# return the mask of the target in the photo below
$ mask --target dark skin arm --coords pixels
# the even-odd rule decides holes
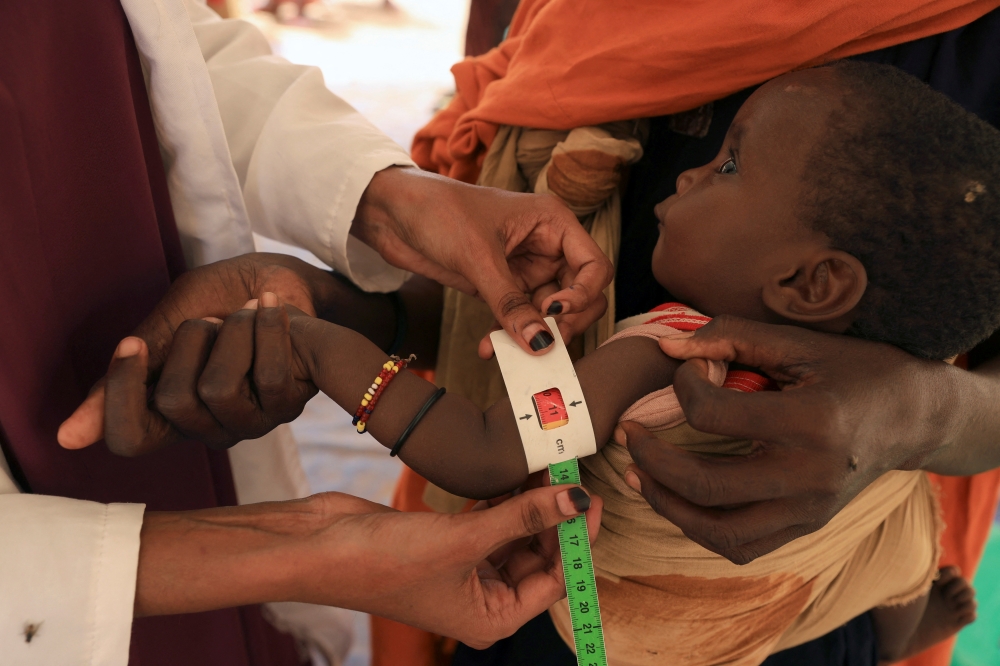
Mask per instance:
[[[432,407],[402,448],[399,456],[411,468],[440,487],[468,498],[492,498],[519,487],[527,478],[528,469],[514,416],[507,398],[496,403],[484,413],[467,398],[447,393]],[[645,338],[631,338],[609,344],[575,364],[599,445],[607,442],[621,414],[634,402],[649,393],[669,385],[677,363],[659,353],[656,341]],[[355,410],[362,396],[387,359],[384,352],[357,332],[317,319],[297,316],[290,321],[291,341],[301,374],[310,377],[317,387],[351,413]],[[368,431],[382,444],[390,448],[437,387],[409,372],[397,376],[385,391],[368,423]],[[283,308],[265,308],[257,311],[257,329],[283,326]]]
[[[689,538],[736,563],[746,563],[820,527],[880,475],[892,469],[920,469],[948,475],[968,475],[1000,467],[1000,362],[992,359],[969,372],[940,362],[917,359],[892,346],[792,327],[768,325],[730,317],[719,317],[687,340],[661,340],[661,349],[675,358],[692,359],[678,369],[674,386],[689,422],[701,431],[761,441],[760,452],[746,458],[712,459],[667,445],[634,423],[626,423],[616,436],[627,443],[636,464],[625,479],[640,490],[654,509],[680,527]],[[700,358],[735,361],[762,369],[781,383],[783,391],[747,394],[721,389],[708,382],[705,363]]]
[[[338,280],[324,311],[317,313],[317,317],[358,332],[381,349],[388,349],[395,339],[398,324],[397,313],[388,294],[368,292],[363,291],[341,276],[337,276]],[[405,335],[399,348],[417,356],[417,360],[410,366],[415,369],[433,369],[436,365],[443,301],[443,289],[440,283],[415,274],[397,292],[405,313]]]
[[[206,430],[208,421],[224,412],[228,422],[253,422],[272,393],[280,393],[288,383],[318,387],[352,414],[387,359],[385,351],[361,334],[336,324],[306,316],[290,316],[270,292],[257,304],[230,315],[222,325],[202,320],[187,321],[178,329],[177,341],[165,365],[155,398],[160,411],[171,401],[200,400],[201,422],[180,425],[194,432]],[[502,400],[484,412],[462,396],[445,394],[426,415],[399,454],[406,464],[442,488],[466,497],[493,498],[518,487],[527,479],[528,470],[515,420],[508,401]],[[654,339],[633,338],[612,343],[577,363],[577,369],[599,445],[608,441],[620,415],[640,397],[670,384],[677,362],[661,354]],[[383,394],[368,424],[368,431],[384,445],[390,448],[437,387],[406,371],[395,378]],[[371,301],[366,316],[376,323],[390,305]],[[416,311],[429,310],[416,297],[409,303]],[[261,358],[268,358],[268,372],[260,372]],[[434,290],[426,289],[423,293],[434,304]],[[365,322],[355,322],[360,329],[372,332]],[[123,389],[115,394],[130,395],[136,392]]]
[[[378,252],[391,265],[426,275],[442,283],[481,297],[490,307],[499,322],[527,352],[539,355],[529,344],[546,328],[541,316],[528,295],[544,284],[557,283],[564,314],[573,314],[559,325],[566,338],[581,332],[604,312],[605,302],[602,292],[614,275],[611,264],[571,211],[551,196],[514,193],[474,186],[414,169],[391,167],[374,174],[360,201],[349,233]],[[151,408],[143,398],[156,383],[182,322],[199,317],[224,317],[265,292],[275,292],[283,301],[310,313],[328,313],[329,292],[337,289],[336,280],[329,274],[288,256],[254,253],[191,270],[177,279],[155,309],[132,333],[139,342],[126,344],[126,349],[140,355],[148,373],[144,385],[118,384],[114,390],[135,390],[135,395],[105,395],[110,376],[101,379],[88,397],[62,425],[57,439],[64,448],[77,449],[92,445],[103,437],[112,453],[129,456],[151,452],[183,437],[174,420]],[[224,447],[244,439],[258,437],[298,415],[311,394],[293,392],[298,387],[287,384],[285,392],[276,392],[253,423],[229,423],[223,414],[207,431],[195,431],[196,438]],[[191,409],[181,411],[185,423],[206,422]],[[105,433],[113,408],[119,421]],[[278,372],[280,368],[263,369],[263,373]],[[232,411],[236,405],[225,405],[225,411]]]

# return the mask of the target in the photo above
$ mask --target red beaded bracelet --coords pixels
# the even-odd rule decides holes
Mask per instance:
[[[385,389],[395,376],[411,362],[416,359],[415,354],[406,359],[401,359],[396,356],[391,356],[389,361],[384,364],[382,369],[362,398],[361,403],[355,413],[353,423],[357,428],[357,432],[362,435],[365,431],[367,422],[373,412],[378,401]]]

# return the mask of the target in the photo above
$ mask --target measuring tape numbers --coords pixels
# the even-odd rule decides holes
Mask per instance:
[[[581,484],[578,458],[596,453],[596,442],[590,417],[576,373],[554,320],[546,318],[555,340],[553,348],[541,356],[533,356],[524,351],[503,331],[495,331],[491,336],[517,423],[530,473],[548,468],[551,484]],[[577,516],[558,525],[558,537],[578,664],[582,666],[608,666],[586,516]]]
[[[558,535],[565,583],[578,665],[583,666],[607,666],[607,658],[587,523],[585,515],[568,520],[558,525]],[[574,459],[548,465],[551,484],[580,484],[578,459]]]

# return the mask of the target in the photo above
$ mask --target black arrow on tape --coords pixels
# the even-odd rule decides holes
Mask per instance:
[[[574,407],[583,403],[580,401],[574,401],[570,403],[570,406]]]
[[[529,420],[533,417],[532,416],[531,414],[526,414],[525,416],[521,417],[519,417],[519,420]]]

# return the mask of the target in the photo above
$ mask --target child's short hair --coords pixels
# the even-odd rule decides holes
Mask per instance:
[[[807,185],[799,208],[803,220],[828,236],[834,246],[859,258],[868,273],[869,285],[859,305],[859,314],[847,334],[890,343],[921,357],[944,359],[969,350],[1000,327],[1000,132],[913,77],[892,66],[844,61],[832,65],[844,86],[843,105],[832,113],[824,138],[809,153],[804,177]]]

